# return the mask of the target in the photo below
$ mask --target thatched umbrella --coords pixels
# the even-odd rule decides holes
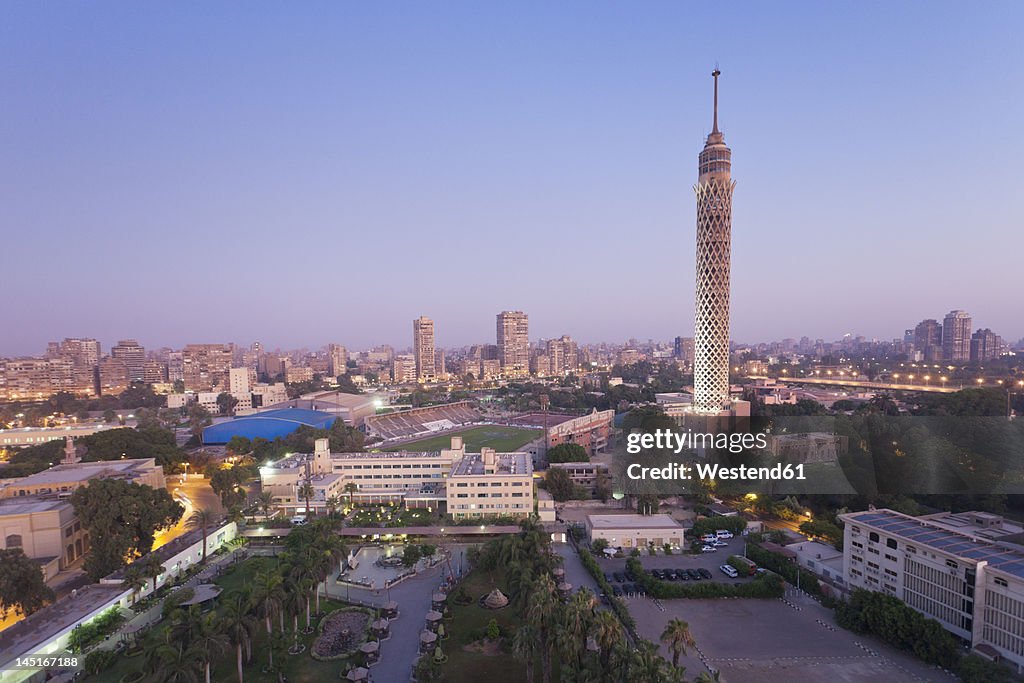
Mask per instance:
[[[508,599],[497,587],[488,594],[484,600],[484,605],[491,609],[497,609],[502,608],[508,605]]]
[[[437,622],[441,620],[443,615],[440,612],[431,610],[426,615],[426,620],[429,622]]]
[[[431,646],[437,641],[438,637],[434,632],[425,629],[420,636],[421,650],[425,652],[429,651]]]
[[[346,676],[346,680],[351,681],[366,681],[368,677],[368,669],[361,667],[357,667],[350,670]]]
[[[382,618],[372,622],[371,627],[373,630],[379,634],[383,634],[387,633],[389,627],[389,623],[387,619]]]
[[[388,616],[392,617],[396,615],[398,611],[398,603],[395,601],[390,601],[385,604],[383,609]]]

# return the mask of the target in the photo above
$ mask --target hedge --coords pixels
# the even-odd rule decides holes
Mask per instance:
[[[768,551],[756,545],[748,543],[746,552],[748,559],[752,560],[759,566],[770,570],[782,576],[785,580],[794,585],[800,584],[801,589],[812,595],[819,597],[823,595],[819,582],[816,576],[808,570],[801,568],[793,561],[779,554]]]
[[[637,583],[641,585],[646,593],[652,597],[660,599],[687,598],[693,599],[737,597],[744,598],[769,599],[781,598],[784,594],[784,582],[778,575],[768,572],[759,575],[751,582],[735,584],[712,581],[678,583],[661,581],[649,574],[638,560],[632,559],[627,560],[627,566],[637,578]]]
[[[585,550],[581,551],[577,550],[582,563],[598,584],[604,594],[607,598],[613,610],[624,625],[632,631],[635,627],[635,622],[628,609],[622,600],[614,595],[612,588],[605,578],[603,572],[591,553]]]

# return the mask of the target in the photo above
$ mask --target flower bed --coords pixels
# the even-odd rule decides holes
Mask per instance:
[[[313,658],[322,661],[328,661],[344,659],[358,652],[358,648],[366,639],[372,614],[370,610],[357,607],[349,607],[333,611],[322,619],[318,628],[320,634],[314,642],[310,653]]]

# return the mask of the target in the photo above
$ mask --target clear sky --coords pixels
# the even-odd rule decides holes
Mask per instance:
[[[1024,261],[1024,47],[1024,2],[775,3],[447,2],[369,3],[14,3],[0,6],[0,231],[3,259],[0,355],[41,354],[47,340],[66,336],[135,337],[148,346],[259,339],[267,346],[411,344],[411,321],[420,314],[435,318],[439,345],[494,341],[496,312],[516,308],[530,313],[531,339],[568,333],[583,341],[669,338],[692,333],[696,160],[711,123],[712,67],[721,63],[721,126],[734,153],[733,336],[738,341],[859,334],[891,339],[920,320],[960,308],[1012,341],[1024,335],[1020,282]]]

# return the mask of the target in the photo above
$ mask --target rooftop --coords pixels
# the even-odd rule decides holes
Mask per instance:
[[[529,455],[525,453],[495,453],[496,474],[509,475],[531,475]],[[486,474],[482,454],[475,454],[467,454],[453,465],[451,476],[478,476]]]
[[[36,652],[39,647],[61,632],[81,622],[93,612],[110,602],[125,592],[125,588],[120,584],[109,585],[93,584],[80,589],[73,595],[57,601],[0,632],[0,669],[4,669],[6,664],[13,658],[27,653]]]
[[[118,460],[85,462],[73,464],[59,464],[41,472],[19,479],[15,482],[16,486],[32,486],[64,483],[74,481],[85,481],[92,478],[117,476],[126,474],[140,467],[154,466],[155,462],[153,458],[139,458]]]
[[[886,509],[847,514],[844,518],[854,523],[862,523],[921,545],[937,549],[968,561],[978,562],[987,561],[988,566],[1024,580],[1024,546],[1013,546],[1003,543],[998,543],[978,533],[952,529],[933,519],[914,517]]]
[[[70,503],[66,501],[51,498],[25,497],[13,497],[15,498],[0,499],[0,517],[7,516],[49,511],[63,508],[70,507]]]
[[[610,514],[608,515],[587,515],[588,520],[592,528],[599,529],[650,529],[654,528],[663,529],[683,529],[682,525],[667,514],[644,515],[634,514]]]

